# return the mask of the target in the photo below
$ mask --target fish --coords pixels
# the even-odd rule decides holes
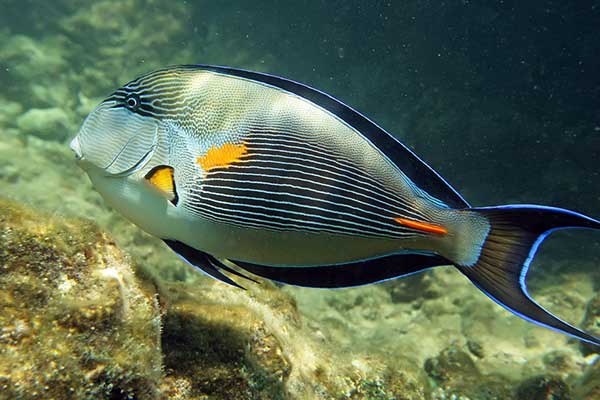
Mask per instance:
[[[553,231],[565,228],[600,229],[599,220],[562,208],[524,204],[474,208],[443,178],[399,140],[359,112],[331,96],[301,83],[270,74],[228,67],[207,65],[178,65],[146,73],[114,91],[87,116],[70,145],[78,164],[107,203],[143,230],[159,238],[183,260],[213,278],[241,289],[240,281],[257,282],[256,276],[286,284],[317,288],[342,288],[371,284],[414,274],[440,266],[454,266],[488,297],[512,313],[531,322],[600,347],[600,339],[564,321],[540,306],[528,293],[526,276],[540,243]]]

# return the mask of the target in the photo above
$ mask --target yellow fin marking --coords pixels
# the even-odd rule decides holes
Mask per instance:
[[[445,227],[425,222],[412,220],[398,217],[393,219],[400,224],[414,229],[426,232],[445,235],[449,232]]]
[[[233,163],[241,161],[241,158],[247,154],[247,147],[245,143],[237,144],[226,143],[219,147],[211,146],[205,155],[198,157],[196,161],[206,172],[213,168],[222,167],[228,168]]]
[[[145,177],[150,183],[166,195],[171,202],[176,197],[176,193],[174,179],[174,168],[167,166],[158,166],[151,170]]]

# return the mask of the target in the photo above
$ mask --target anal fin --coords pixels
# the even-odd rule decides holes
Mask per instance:
[[[350,263],[319,266],[295,267],[286,266],[282,267],[261,265],[238,261],[232,261],[241,268],[258,276],[287,284],[306,287],[321,288],[339,288],[359,286],[379,282],[412,274],[437,266],[448,265],[452,263],[440,256],[432,254],[406,253]]]

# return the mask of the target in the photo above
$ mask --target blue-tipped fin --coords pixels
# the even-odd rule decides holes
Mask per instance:
[[[563,321],[544,309],[529,296],[526,284],[526,278],[529,266],[541,242],[554,230],[566,228],[585,228],[600,229],[600,222],[581,214],[562,209],[542,206],[519,205],[484,208],[474,208],[469,210],[479,212],[487,218],[491,225],[491,229],[484,243],[477,263],[473,266],[457,266],[474,284],[497,303],[517,315],[529,321],[595,345],[600,346],[600,338],[595,337]]]

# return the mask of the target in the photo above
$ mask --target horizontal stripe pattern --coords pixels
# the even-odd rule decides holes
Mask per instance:
[[[263,129],[252,131],[245,139],[248,156],[241,161],[223,168],[211,169],[196,188],[188,192],[184,207],[213,221],[232,223],[239,226],[285,231],[300,231],[323,232],[370,237],[405,238],[425,235],[425,233],[397,223],[394,218],[400,217],[416,220],[426,220],[426,216],[411,205],[410,199],[387,190],[383,184],[355,165],[348,159],[319,144],[310,143],[297,133],[282,133]]]

